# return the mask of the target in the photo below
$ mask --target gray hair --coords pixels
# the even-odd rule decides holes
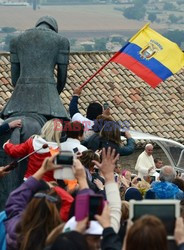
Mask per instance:
[[[160,178],[159,176],[160,181],[164,181],[171,182],[175,179],[176,175],[176,173],[173,167],[169,166],[163,166],[160,171]]]
[[[153,149],[153,145],[150,143],[145,145],[145,149],[149,147],[152,147]]]

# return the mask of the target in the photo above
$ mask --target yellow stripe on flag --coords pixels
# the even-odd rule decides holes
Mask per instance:
[[[154,50],[157,52],[151,57],[154,58],[161,63],[166,67],[173,73],[175,73],[179,71],[183,66],[184,68],[184,54],[178,46],[177,44],[169,40],[150,28],[148,23],[142,29],[129,40],[130,43],[134,43],[140,47],[144,50],[149,49],[148,46],[150,46],[150,50]]]

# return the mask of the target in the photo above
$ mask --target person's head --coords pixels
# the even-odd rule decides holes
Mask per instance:
[[[183,179],[176,177],[178,178],[176,178],[171,182],[174,183],[177,187],[178,185],[178,188],[184,192],[184,180],[181,180]]]
[[[61,121],[58,119],[52,119],[48,121],[44,124],[44,125],[41,130],[41,134],[40,136],[44,139],[49,142],[57,142],[59,148],[60,146],[60,140],[63,126],[62,125]]]
[[[89,250],[88,245],[84,235],[75,231],[69,231],[71,232],[62,233],[58,235],[58,236],[53,243],[49,249],[52,250]]]
[[[101,104],[96,102],[92,102],[94,103],[90,103],[87,109],[86,116],[88,119],[93,120],[97,118],[97,116],[102,114],[103,110],[103,108]]]
[[[142,200],[142,196],[140,192],[137,188],[131,187],[129,187],[125,192],[125,199],[126,201],[130,201],[131,199],[136,200]]]
[[[155,166],[158,170],[159,169],[163,166],[163,163],[161,159],[160,158],[155,158],[154,160]]]
[[[93,235],[87,234],[89,235],[85,235],[85,238],[88,244],[88,249],[91,250],[99,250],[101,249],[100,245],[101,247],[101,235]]]
[[[114,169],[114,172],[118,174],[121,174],[121,165],[119,161],[117,161]]]
[[[153,145],[151,144],[147,144],[145,147],[145,151],[149,157],[150,156],[151,156],[153,152]]]
[[[82,123],[75,121],[74,122],[70,122],[67,124],[65,130],[64,128],[65,132],[66,130],[67,138],[71,138],[80,140],[80,142],[83,138],[84,130],[84,125]]]
[[[43,249],[45,242],[46,238],[53,229],[61,223],[59,211],[61,207],[61,199],[54,190],[49,190],[51,191],[43,192],[41,191],[35,194],[30,202],[27,206],[16,229],[17,237],[18,235],[18,240],[19,250],[32,250],[32,249],[36,250]]]
[[[113,119],[109,116],[102,115],[98,115],[94,121],[94,123],[93,128],[94,132],[99,133],[103,127],[105,123],[110,122],[108,121],[113,121]]]
[[[122,171],[122,176],[124,176],[127,180],[131,181],[131,172],[129,170],[125,169]]]
[[[121,215],[122,213],[121,217],[121,221],[122,223],[127,220],[128,220],[129,216],[129,202],[124,200],[121,202]]]
[[[137,185],[138,190],[139,190],[143,197],[144,197],[145,193],[150,189],[150,184],[144,180],[140,181],[139,181]]]
[[[174,182],[172,181],[175,179],[176,175],[176,173],[173,167],[169,166],[166,166],[162,167],[160,171],[160,175],[159,177],[160,181]]]
[[[146,215],[135,221],[131,228],[129,230],[127,235],[126,246],[126,250],[143,250],[141,249],[148,250],[167,250],[167,237],[166,230],[161,220],[154,216],[148,215]]]
[[[120,126],[117,122],[113,121],[108,121],[110,122],[106,122],[103,127],[101,131],[100,132],[100,136],[105,139],[109,141],[111,141],[119,145],[121,144],[121,137]]]
[[[82,153],[82,157],[81,155],[80,160],[83,166],[89,170],[91,172],[93,172],[94,168],[94,164],[95,165],[92,161],[94,160],[100,162],[100,158],[99,155],[94,152],[95,151],[89,150],[84,151]]]
[[[100,240],[103,230],[102,226],[96,221],[92,220],[91,220],[89,224],[89,227],[85,230],[84,235],[85,233],[85,238],[88,244],[88,250],[99,250],[100,248]],[[68,232],[76,229],[77,225],[77,220],[76,222],[75,217],[72,217],[65,225],[63,231],[64,232]]]
[[[44,16],[40,18],[36,23],[35,27],[37,27],[43,24],[49,25],[48,26],[48,27],[57,33],[58,33],[58,26],[56,21],[53,17],[49,16]]]

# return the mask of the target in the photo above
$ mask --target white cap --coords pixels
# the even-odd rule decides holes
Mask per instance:
[[[102,235],[103,229],[101,225],[96,221],[92,220],[93,221],[90,221],[89,227],[85,232],[85,234],[94,235]],[[69,220],[68,220],[64,227],[63,232],[67,232],[75,230],[77,225],[77,221],[76,221],[74,216]]]

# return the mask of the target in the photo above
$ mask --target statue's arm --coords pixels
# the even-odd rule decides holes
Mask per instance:
[[[64,38],[62,38],[58,57],[57,62],[58,67],[57,76],[57,89],[59,94],[60,94],[65,86],[67,75],[67,69],[69,62],[70,45],[68,39]]]
[[[16,46],[17,42],[17,38],[13,38],[10,42],[10,54],[11,68],[11,72],[12,84],[15,86],[20,74],[20,63],[18,58]]]

